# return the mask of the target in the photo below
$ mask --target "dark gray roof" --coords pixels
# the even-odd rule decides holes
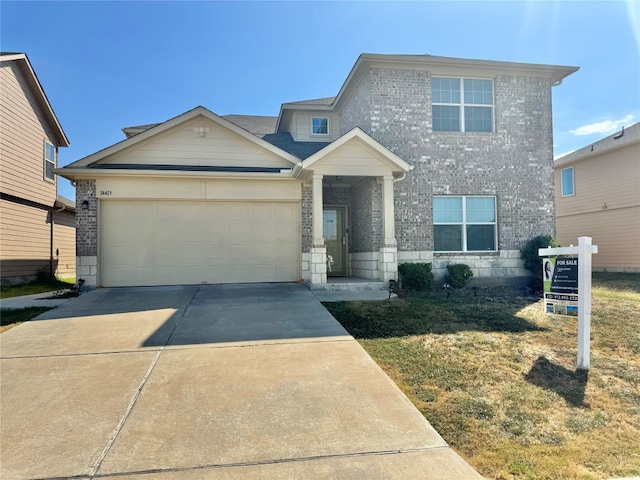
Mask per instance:
[[[246,115],[228,114],[221,117],[257,136],[262,137],[267,134],[274,133],[278,117],[274,116],[260,116]]]
[[[290,133],[287,132],[283,133],[275,133],[264,136],[262,139],[302,160],[306,159],[331,143],[332,142],[298,142],[294,141]]]
[[[326,106],[331,105],[334,101],[336,97],[326,97],[324,98],[314,99],[308,100],[289,102],[284,103],[284,105],[322,105]]]
[[[227,115],[223,115],[220,117],[259,137],[275,132],[278,117],[274,116],[262,116],[246,115],[231,114]],[[140,125],[126,127],[122,129],[125,133],[130,133],[137,130],[141,132],[159,125],[161,123],[154,123],[150,124]]]

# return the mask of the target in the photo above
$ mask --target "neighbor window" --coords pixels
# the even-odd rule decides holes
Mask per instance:
[[[493,80],[485,79],[432,77],[432,109],[433,131],[491,132],[493,131]]]
[[[54,145],[47,141],[45,141],[44,150],[44,175],[47,180],[55,181],[54,173],[55,163],[55,149]]]
[[[561,183],[562,197],[574,195],[574,176],[573,167],[569,167],[561,171]]]
[[[329,126],[328,128],[329,119],[325,117],[312,117],[312,134],[317,135],[329,135]]]
[[[496,201],[495,197],[489,196],[435,196],[433,202],[434,250],[450,252],[465,251],[495,251],[497,238]]]

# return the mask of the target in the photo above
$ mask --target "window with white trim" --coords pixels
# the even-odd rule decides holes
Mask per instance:
[[[44,145],[44,175],[45,179],[55,181],[55,176],[54,172],[55,164],[55,149],[54,145],[49,142],[45,140]]]
[[[562,197],[569,196],[574,196],[574,174],[573,167],[569,167],[561,170],[561,191]]]
[[[432,125],[433,131],[480,132],[494,132],[494,115],[493,81],[489,79],[455,78],[443,77],[433,77],[431,81],[432,91]]]
[[[433,202],[434,251],[448,252],[497,251],[497,232],[496,197],[490,196],[434,196]]]
[[[311,133],[314,135],[329,135],[329,119],[326,117],[312,117],[312,126]]]

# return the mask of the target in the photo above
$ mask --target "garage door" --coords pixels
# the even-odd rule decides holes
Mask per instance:
[[[131,286],[217,283],[282,282],[298,280],[300,264],[299,204],[294,202],[253,203],[249,202],[160,201],[109,201],[100,202],[100,283],[104,286]]]

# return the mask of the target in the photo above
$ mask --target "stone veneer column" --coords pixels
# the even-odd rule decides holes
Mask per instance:
[[[393,176],[384,176],[382,179],[383,214],[382,218],[383,238],[383,245],[380,249],[379,267],[380,275],[380,280],[385,281],[393,279],[397,279],[398,264],[397,257],[397,245],[395,237],[394,202]]]
[[[312,182],[313,192],[313,242],[311,250],[310,273],[310,280],[312,284],[323,284],[327,283],[326,249],[324,241],[323,230],[323,192],[322,187],[323,175],[318,175],[314,174]]]
[[[96,191],[96,181],[93,179],[85,179],[76,181],[76,276],[77,280],[84,280],[84,287],[96,287],[98,274],[97,253],[98,223]],[[88,202],[87,207],[83,206],[84,201]]]

